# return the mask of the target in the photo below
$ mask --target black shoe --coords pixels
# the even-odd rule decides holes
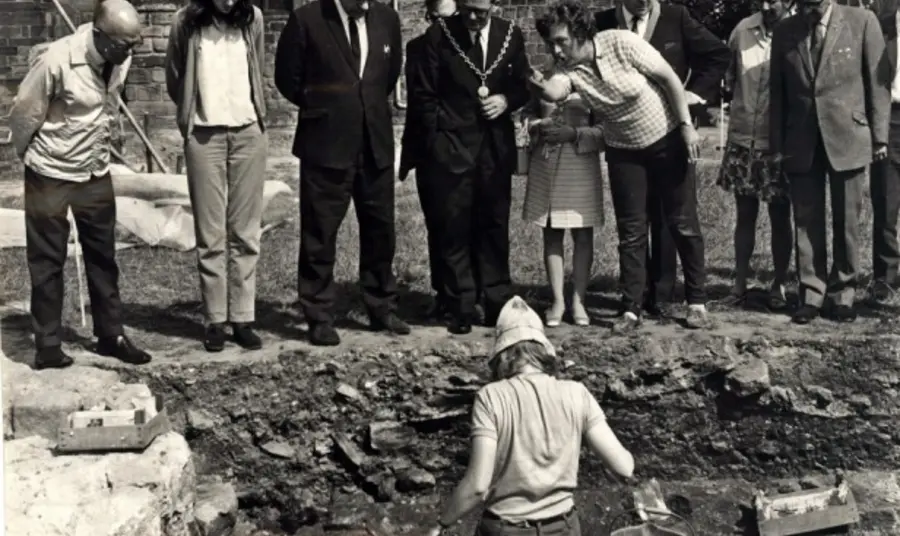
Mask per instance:
[[[219,323],[207,325],[203,343],[207,352],[220,352],[224,350],[226,342],[226,333],[223,324]]]
[[[803,325],[808,324],[819,316],[820,316],[820,308],[809,305],[802,305],[792,316],[792,322],[798,324]]]
[[[233,323],[232,326],[234,342],[246,350],[258,350],[262,348],[262,340],[252,329],[251,324],[247,323]]]
[[[464,335],[472,332],[472,322],[470,317],[466,316],[455,315],[451,319],[448,325],[448,331],[453,334]]]
[[[310,324],[308,337],[310,343],[316,346],[338,346],[341,342],[340,336],[331,323],[314,323],[314,324]]]
[[[370,316],[370,328],[374,331],[382,331],[397,335],[407,335],[411,333],[411,329],[409,325],[398,317],[395,313],[392,312],[387,314],[379,316]]]
[[[872,283],[869,289],[867,297],[867,301],[874,304],[882,304],[892,299],[898,292],[885,279],[875,279]]]
[[[40,349],[36,351],[34,365],[34,370],[55,369],[60,369],[69,367],[74,363],[73,359],[61,350],[60,346],[53,346]]]
[[[844,305],[832,305],[826,309],[824,317],[825,316],[830,320],[842,323],[853,323],[857,318],[857,313],[852,306]]]
[[[138,348],[124,335],[114,337],[106,337],[98,339],[97,352],[101,356],[114,357],[126,363],[137,365],[141,365],[149,363],[152,359],[148,353]]]

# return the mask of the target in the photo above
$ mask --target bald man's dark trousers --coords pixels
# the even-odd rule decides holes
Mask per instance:
[[[32,287],[31,300],[31,311],[35,342],[38,349],[59,346],[62,341],[62,316],[64,296],[64,266],[67,258],[70,229],[68,210],[72,210],[82,250],[95,337],[101,338],[122,336],[122,309],[118,286],[119,271],[115,258],[115,236],[116,208],[113,187],[109,174],[82,182],[65,181],[42,176],[26,166],[25,173],[26,252]]]

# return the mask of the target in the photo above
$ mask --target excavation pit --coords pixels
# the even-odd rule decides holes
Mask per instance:
[[[659,478],[669,505],[688,515],[699,535],[754,534],[752,503],[756,488],[774,494],[829,484],[837,471],[847,474],[863,518],[849,533],[868,536],[900,534],[900,338],[891,319],[866,320],[839,333],[824,323],[796,329],[781,319],[750,315],[741,326],[725,323],[711,333],[690,332],[675,326],[655,327],[631,338],[611,337],[603,327],[553,329],[550,334],[567,366],[563,376],[583,381],[599,399],[615,432],[635,455],[640,478]],[[265,351],[248,354],[231,349],[212,357],[196,350],[196,341],[180,341],[147,368],[125,367],[84,354],[80,362],[116,370],[127,383],[143,383],[165,398],[175,428],[188,438],[198,476],[218,476],[235,485],[242,521],[235,534],[316,534],[325,529],[354,535],[367,526],[377,534],[402,534],[433,522],[441,501],[463,474],[468,453],[468,414],[473,395],[484,382],[490,333],[485,329],[464,337],[448,337],[442,328],[424,327],[405,340],[349,331],[341,348],[316,350],[301,342],[269,340]],[[608,480],[597,461],[584,454],[580,471],[579,512],[585,534],[608,534],[610,521],[630,505],[630,491]],[[472,534],[473,521],[448,534]]]

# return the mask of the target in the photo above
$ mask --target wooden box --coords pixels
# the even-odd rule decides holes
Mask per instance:
[[[810,533],[826,529],[850,525],[858,522],[860,518],[854,497],[846,482],[839,482],[838,486],[812,489],[768,497],[758,494],[755,503],[759,532],[760,536],[787,536]]]
[[[106,411],[80,411],[72,413],[65,418],[58,432],[56,451],[63,454],[72,453],[125,451],[141,451],[151,444],[156,437],[170,431],[171,426],[161,397],[155,396],[155,408]]]

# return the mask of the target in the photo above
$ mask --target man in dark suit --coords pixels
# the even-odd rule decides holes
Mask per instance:
[[[415,170],[417,191],[426,226],[431,284],[432,288],[436,294],[435,300],[427,313],[427,318],[442,319],[449,311],[440,276],[440,245],[437,232],[441,200],[435,195],[436,189],[425,165],[427,158],[420,107],[413,97],[416,92],[418,67],[424,56],[425,33],[407,42],[405,73],[408,105],[402,138],[402,144],[399,173],[399,180],[404,181],[410,172]],[[439,17],[448,17],[456,13],[456,4],[454,0],[425,0],[426,20],[431,24]]]
[[[402,70],[402,37],[398,14],[383,3],[362,0],[315,0],[293,11],[278,41],[275,63],[275,85],[284,97],[299,107],[299,119],[292,152],[301,160],[300,194],[301,232],[298,273],[300,301],[309,325],[309,341],[316,345],[338,345],[341,339],[334,327],[333,304],[336,290],[333,278],[337,234],[352,198],[359,223],[360,243],[360,286],[372,328],[402,335],[410,333],[410,327],[396,315],[396,280],[391,267],[395,250],[394,211],[394,144],[390,96]]]
[[[800,13],[785,20],[774,29],[771,53],[770,96],[770,150],[781,159],[788,178],[796,228],[796,248],[802,306],[794,313],[793,321],[804,325],[824,312],[835,321],[850,322],[857,318],[853,306],[856,280],[859,269],[859,220],[868,164],[886,158],[890,109],[890,76],[884,60],[885,43],[877,18],[871,11],[835,4],[830,0],[799,0]],[[833,261],[830,276],[827,269],[826,218],[826,184],[831,193],[833,237]],[[831,299],[823,311],[826,295]]]
[[[489,0],[461,0],[458,15],[436,21],[426,32],[423,59],[418,66],[417,83],[412,97],[421,107],[426,155],[437,198],[441,199],[440,228],[442,283],[453,317],[448,329],[457,334],[470,332],[475,311],[476,286],[473,271],[476,262],[484,297],[485,325],[493,326],[501,308],[511,296],[509,261],[509,225],[512,175],[516,161],[515,133],[511,113],[525,105],[530,97],[527,82],[529,68],[522,31],[510,21],[491,15],[493,8]]]
[[[898,24],[900,17],[897,0],[885,0],[870,7],[879,18],[886,43],[885,61],[891,73],[890,97],[891,105],[888,140],[888,158],[873,163],[871,167],[870,184],[870,193],[873,210],[873,280],[868,298],[876,304],[885,302],[893,297],[900,288],[900,244],[898,237],[900,213],[900,80],[898,64]]]
[[[594,18],[599,31],[611,29],[627,29],[639,34],[659,51],[686,85],[688,103],[695,119],[719,98],[720,85],[730,62],[730,54],[726,45],[693,17],[684,6],[673,4],[662,4],[657,0],[618,0],[614,8],[598,12]],[[677,271],[677,251],[671,235],[664,224],[660,199],[651,192],[648,212],[651,222],[651,246],[648,251],[647,274],[648,287],[646,293],[644,309],[652,315],[657,316],[665,314],[666,305],[672,302]],[[690,173],[689,188],[696,188],[694,173]]]

